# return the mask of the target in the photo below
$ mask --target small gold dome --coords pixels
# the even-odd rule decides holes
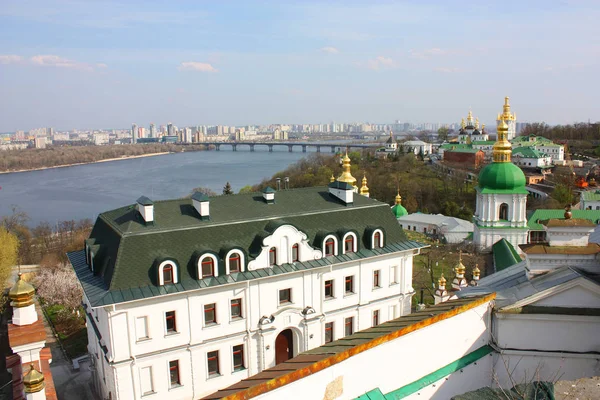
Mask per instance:
[[[30,370],[23,378],[23,383],[25,387],[25,393],[35,393],[40,391],[45,388],[44,378],[43,374],[35,369],[34,365],[32,363],[30,366]]]
[[[30,284],[22,279],[22,275],[23,274],[19,273],[17,282],[14,285],[9,292],[9,297],[15,307],[25,307],[33,304],[33,297],[35,293],[34,287]]]
[[[476,264],[475,268],[473,270],[473,277],[475,278],[479,278],[481,270],[480,272],[480,269],[478,268],[478,264]]]
[[[332,174],[330,178],[330,182],[334,182],[335,180],[335,178],[333,174]]]
[[[401,204],[402,200],[402,198],[398,191],[396,196],[395,197],[395,203],[396,205]]]
[[[446,282],[447,282],[443,274],[443,272],[438,280],[438,284],[441,288],[441,286],[445,286]]]
[[[500,118],[497,128],[497,140],[493,147],[493,159],[494,163],[507,162],[511,162],[512,146],[507,139],[508,131],[508,126],[504,120]]]
[[[352,176],[351,171],[351,165],[350,163],[351,161],[346,151],[346,153],[342,160],[343,170],[342,174],[338,177],[337,181],[342,182],[348,183],[354,187],[356,187],[356,179]]]
[[[460,251],[459,254],[459,261],[454,270],[457,276],[458,275],[464,275],[466,271],[466,267],[465,266],[462,262],[462,251]]]
[[[368,195],[369,193],[369,189],[367,185],[367,180],[366,175],[364,175],[362,181],[362,185],[360,189],[360,194],[363,195]]]

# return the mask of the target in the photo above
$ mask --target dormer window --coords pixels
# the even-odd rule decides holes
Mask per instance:
[[[383,232],[379,229],[378,229],[373,232],[372,239],[372,249],[384,247],[383,246]],[[408,228],[410,231],[410,226]]]
[[[269,265],[272,266],[276,265],[277,263],[277,250],[275,247],[271,247],[269,251]]]
[[[198,258],[198,273],[199,279],[218,276],[217,270],[218,260],[214,255],[209,253],[210,254],[205,254]]]
[[[325,257],[331,256],[335,255],[335,247],[336,243],[335,238],[331,237],[325,240],[324,249],[324,253]]]
[[[244,254],[239,250],[232,250],[227,253],[226,260],[226,270],[228,274],[235,273],[243,272],[244,268]]]
[[[357,241],[356,234],[352,232],[349,232],[344,235],[344,254],[356,252],[357,250]]]
[[[298,245],[297,243],[292,246],[292,262],[296,262],[299,261],[299,243]]]
[[[158,275],[159,285],[172,284],[178,283],[177,265],[172,261],[168,260],[161,263],[158,268]]]

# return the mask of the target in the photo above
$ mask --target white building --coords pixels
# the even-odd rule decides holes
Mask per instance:
[[[107,133],[102,132],[100,133],[94,133],[92,136],[93,143],[96,145],[105,145],[109,143],[109,134]]]
[[[412,141],[407,141],[402,144],[405,153],[412,152],[416,155],[422,154],[423,155],[428,155],[432,153],[432,147],[431,143],[427,143],[419,140],[410,140]]]
[[[377,324],[409,313],[412,295],[412,259],[424,245],[408,241],[386,204],[355,194],[352,186],[345,182],[333,181],[328,188],[314,188],[256,193],[208,198],[197,194],[193,198],[157,202],[141,197],[136,205],[101,213],[83,250],[68,255],[83,288],[89,339],[88,350],[94,362],[94,385],[103,398],[138,399],[154,396],[161,399],[182,399],[197,398],[256,374],[303,352]]]
[[[539,168],[543,169],[545,168],[552,167],[553,163],[552,161],[552,157],[547,154],[541,152],[530,147],[519,147],[512,150],[512,162],[516,165],[522,168]]]
[[[469,237],[474,231],[474,224],[468,221],[453,217],[449,217],[441,214],[432,214],[415,213],[402,216],[397,219],[403,229],[414,231],[440,238],[446,242],[454,244],[461,243]]]
[[[581,203],[581,209],[586,210],[600,210],[600,190],[588,190],[590,191],[585,191],[581,193],[580,201]]]

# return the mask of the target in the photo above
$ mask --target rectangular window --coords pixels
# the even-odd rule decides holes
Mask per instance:
[[[179,364],[178,360],[174,360],[176,361],[171,361],[169,362],[170,382],[170,387],[172,388],[181,385],[180,381],[179,368]]]
[[[219,364],[219,356],[218,351],[207,352],[208,372],[210,377],[211,376],[216,376],[220,375]]]
[[[346,277],[345,278],[345,293],[346,295],[353,294],[354,292],[354,276],[348,276]]]
[[[353,334],[353,317],[349,317],[345,318],[345,329],[344,327],[345,336],[348,336]]]
[[[241,298],[239,299],[232,299],[231,302],[231,315],[232,319],[237,319],[242,318],[242,300]]]
[[[148,332],[147,317],[145,316],[143,317],[137,317],[136,320],[136,333],[137,339],[138,341],[148,339],[149,337]]]
[[[373,288],[377,288],[381,287],[380,276],[380,270],[375,270],[373,273]]]
[[[390,283],[393,284],[399,283],[398,280],[398,271],[399,267],[395,265],[390,267]]]
[[[279,290],[279,304],[291,303],[291,289],[289,288],[287,289],[285,289]]]
[[[299,246],[298,244],[294,244],[292,247],[292,262],[296,262],[299,261]]]
[[[333,280],[329,280],[325,281],[325,297],[328,298],[332,298],[334,297],[334,293]]]
[[[333,341],[334,339],[333,328],[334,330],[334,322],[329,322],[325,324],[325,343],[329,343]]]
[[[276,265],[277,263],[277,249],[274,247],[272,247],[269,251],[269,265],[272,266]]]
[[[379,310],[375,310],[374,312],[373,310],[373,315],[372,326],[374,327],[378,325],[379,325]]]
[[[391,319],[395,319],[397,316],[397,305],[391,305],[389,308],[389,318]]]
[[[237,371],[245,369],[244,356],[244,350],[243,345],[238,345],[233,347],[233,363],[234,371]]]
[[[166,327],[167,333],[173,333],[177,332],[176,328],[176,324],[175,311],[168,311],[170,312],[166,312],[165,317]]]
[[[216,316],[216,303],[212,303],[210,304],[204,305],[204,311],[205,325],[215,324],[217,323]]]
[[[142,395],[146,395],[150,394],[154,392],[153,386],[152,373],[152,367],[144,367],[140,369],[140,377],[141,391]]]

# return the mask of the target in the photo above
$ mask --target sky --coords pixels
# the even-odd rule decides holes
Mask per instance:
[[[470,110],[486,124],[493,124],[497,114],[501,112],[504,96],[508,96],[519,121],[544,121],[553,125],[600,119],[600,4],[597,0],[541,1],[352,1],[228,1],[0,0],[0,132],[47,127],[58,129],[123,128],[172,122],[177,126],[352,122],[391,123],[396,120],[412,122],[459,122]]]

